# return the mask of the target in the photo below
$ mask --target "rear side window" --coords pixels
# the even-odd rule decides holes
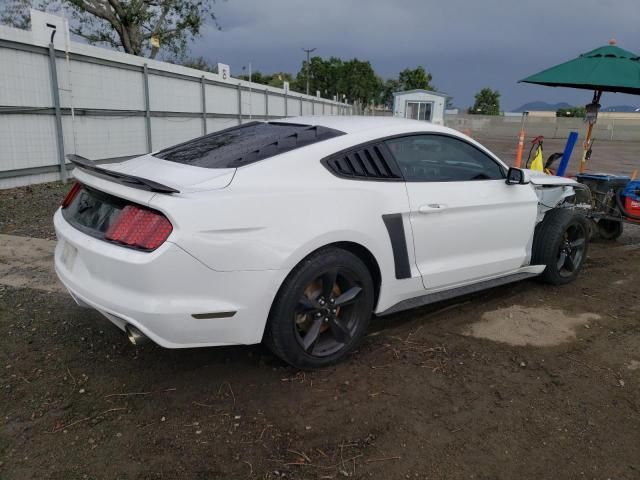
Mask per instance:
[[[319,126],[272,122],[253,122],[230,128],[197,138],[156,153],[155,157],[165,160],[205,168],[235,168],[262,160],[270,157],[344,134],[344,132]]]
[[[407,181],[434,182],[491,180],[503,179],[505,175],[503,168],[492,158],[474,146],[462,140],[450,136],[429,134],[430,135],[415,135],[389,140],[385,142],[387,146],[397,161]]]

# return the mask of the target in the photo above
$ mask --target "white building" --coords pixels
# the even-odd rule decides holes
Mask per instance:
[[[417,89],[394,93],[393,115],[397,117],[408,118],[427,121],[440,125],[444,125],[444,112],[448,95],[440,92]]]

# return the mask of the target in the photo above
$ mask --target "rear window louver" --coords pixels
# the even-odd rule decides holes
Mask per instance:
[[[322,162],[333,174],[339,177],[359,180],[394,181],[398,181],[402,180],[402,175],[391,155],[383,144],[377,144],[358,148],[323,159]]]
[[[323,126],[298,124],[283,122],[251,122],[245,124],[218,131],[163,150],[154,154],[155,157],[165,160],[205,168],[236,168],[260,161],[283,153],[345,134],[344,132]]]

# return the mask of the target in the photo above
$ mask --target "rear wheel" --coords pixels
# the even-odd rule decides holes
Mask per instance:
[[[532,258],[532,264],[539,265],[546,265],[545,271],[541,274],[540,279],[550,284],[559,285],[569,283],[577,277],[583,266],[587,254],[589,238],[589,226],[584,216],[571,210],[561,209],[555,209],[546,213],[545,218],[536,228],[533,245]]]
[[[374,295],[373,281],[365,264],[354,254],[338,248],[326,248],[311,255],[295,268],[283,283],[272,308],[265,334],[265,342],[277,356],[295,367],[305,369],[322,367],[339,361],[357,346],[366,332],[372,314]]]

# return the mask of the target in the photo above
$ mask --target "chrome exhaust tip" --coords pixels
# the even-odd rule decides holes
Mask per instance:
[[[125,325],[125,330],[127,337],[131,344],[138,346],[144,345],[150,341],[148,337],[146,336],[138,329],[134,326],[130,324]]]

